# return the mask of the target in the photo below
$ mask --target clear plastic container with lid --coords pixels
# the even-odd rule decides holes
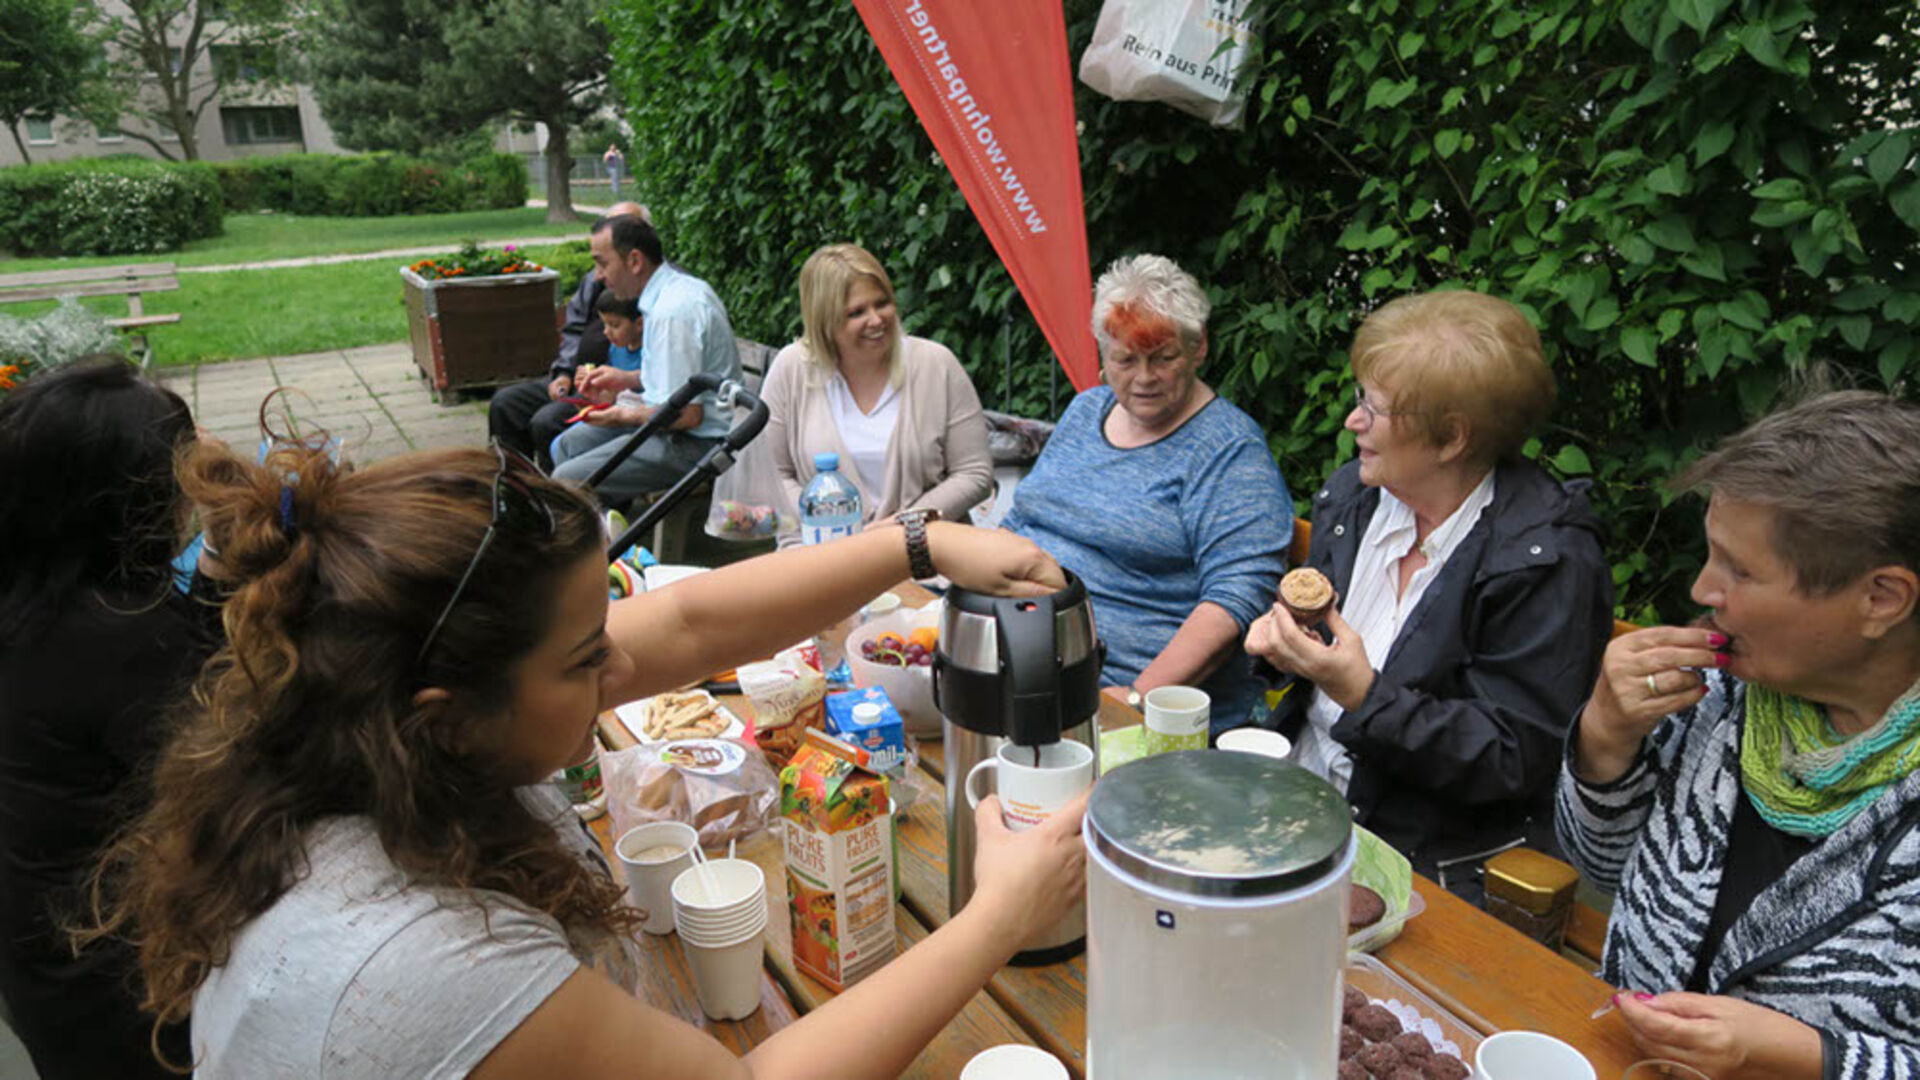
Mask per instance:
[[[1341,981],[1347,946],[1346,912],[1354,848],[1349,809],[1336,791],[1315,775],[1287,762],[1246,754],[1199,750],[1147,757],[1115,770],[1097,785],[1082,831],[1088,851],[1088,1077],[1092,1080],[1164,1080],[1223,1077],[1281,1080],[1321,1080],[1337,1069]]]

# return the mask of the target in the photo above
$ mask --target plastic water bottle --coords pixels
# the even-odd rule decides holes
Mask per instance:
[[[860,493],[851,481],[839,471],[838,454],[831,452],[820,452],[814,458],[816,474],[807,485],[800,500],[801,535],[803,543],[813,545],[853,535],[862,528],[863,509]]]

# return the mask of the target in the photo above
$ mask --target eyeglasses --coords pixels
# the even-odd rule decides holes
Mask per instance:
[[[543,538],[552,538],[556,527],[552,512],[545,503],[509,471],[514,462],[538,476],[539,470],[522,455],[494,441],[492,447],[499,459],[499,467],[494,477],[491,491],[492,513],[490,524],[442,611],[424,640],[416,660],[416,664],[425,660],[431,648],[460,599],[498,532],[504,528],[519,533],[532,533],[536,527]]]
[[[1389,418],[1399,415],[1404,415],[1401,412],[1378,408],[1368,401],[1364,387],[1356,385],[1355,390],[1355,402],[1357,407],[1367,412],[1369,423],[1383,417]]]

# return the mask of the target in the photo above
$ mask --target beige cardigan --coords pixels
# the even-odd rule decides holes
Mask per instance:
[[[861,492],[865,522],[885,519],[907,508],[932,507],[946,520],[964,520],[973,506],[990,496],[993,480],[982,406],[966,372],[949,349],[923,338],[906,337],[899,414],[885,453],[886,480],[882,492],[870,491],[856,468],[841,468]],[[814,475],[813,454],[825,451],[838,452],[843,463],[851,460],[832,415],[823,375],[805,360],[804,346],[796,342],[779,351],[766,377],[762,395],[772,415],[762,437],[770,442],[782,486],[783,510],[797,524],[799,496]],[[800,543],[797,528],[779,537],[782,548]]]

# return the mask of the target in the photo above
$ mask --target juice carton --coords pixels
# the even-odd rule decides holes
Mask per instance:
[[[904,733],[904,722],[884,688],[873,686],[828,695],[825,700],[828,729],[845,741],[863,747],[871,757],[871,766],[875,771],[890,772],[907,762],[908,750]],[[865,717],[857,706],[871,704],[877,707],[878,716]]]
[[[793,758],[781,771],[781,804],[795,966],[837,991],[859,980],[894,957],[896,934],[893,909],[895,866],[887,780],[873,771],[866,751],[819,730],[809,729]]]

